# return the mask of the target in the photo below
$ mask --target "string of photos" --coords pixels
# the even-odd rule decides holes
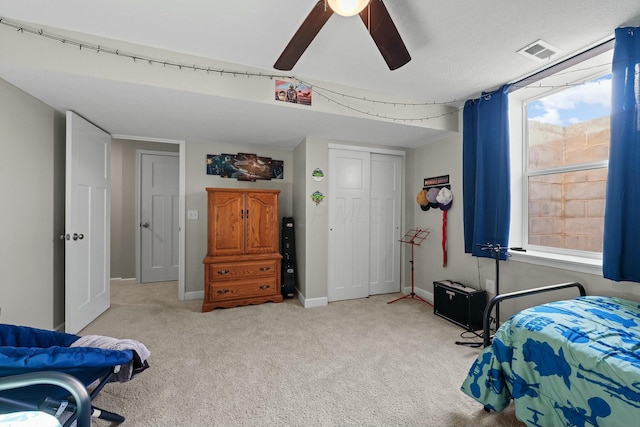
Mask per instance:
[[[264,157],[249,153],[239,153],[237,154],[210,154],[206,156],[206,173],[209,175],[217,175],[224,178],[235,178],[242,181],[249,181],[279,179],[283,179],[284,175],[284,162],[281,160],[275,160],[269,157]]]
[[[5,27],[12,28],[22,34],[42,37],[50,40],[59,42],[63,45],[75,47],[82,51],[93,52],[103,55],[111,55],[143,64],[154,65],[184,71],[197,71],[212,75],[254,78],[276,79],[282,82],[293,81],[295,85],[303,88],[297,90],[295,103],[311,106],[312,93],[343,108],[368,116],[400,122],[414,122],[431,120],[461,112],[463,107],[453,108],[449,111],[439,113],[423,115],[420,111],[416,117],[408,117],[408,107],[421,107],[435,105],[455,106],[460,103],[460,99],[455,99],[444,101],[420,102],[396,102],[351,95],[347,93],[312,84],[292,75],[247,71],[243,71],[206,67],[201,65],[184,63],[151,57],[141,54],[127,52],[105,46],[58,35],[39,28],[27,26],[21,23],[13,22],[4,17],[0,16],[0,25]],[[390,105],[397,108],[398,115],[389,115],[357,107],[348,101],[351,99],[372,104]],[[287,97],[286,90],[282,94],[280,87],[276,84],[276,101],[282,101],[293,102],[291,97]],[[557,86],[538,86],[536,87],[561,88],[572,86],[578,86],[587,82],[585,81]],[[612,63],[608,62],[588,68],[605,67],[610,67]],[[537,86],[524,86],[525,89]],[[577,72],[582,70],[571,70]],[[514,84],[514,88],[519,86]]]

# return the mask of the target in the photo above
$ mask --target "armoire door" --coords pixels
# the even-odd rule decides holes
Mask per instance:
[[[217,256],[234,255],[240,255],[244,253],[244,221],[242,217],[244,210],[244,193],[239,191],[216,191],[211,193],[208,199],[208,219],[210,226],[208,230],[208,254]]]
[[[278,252],[278,220],[278,194],[273,192],[257,192],[251,192],[246,194],[244,215],[246,231],[245,253],[250,254],[271,253]]]

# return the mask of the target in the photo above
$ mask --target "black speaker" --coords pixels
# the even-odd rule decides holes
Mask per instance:
[[[487,301],[487,293],[483,290],[478,290],[456,282],[445,280],[443,281],[434,281],[434,314],[444,318],[470,331],[478,330],[483,328],[483,316]]]
[[[281,292],[284,298],[291,298],[295,296],[296,280],[296,268],[295,245],[295,240],[294,221],[292,217],[284,217],[282,220],[282,228],[281,251],[282,255],[281,278]]]

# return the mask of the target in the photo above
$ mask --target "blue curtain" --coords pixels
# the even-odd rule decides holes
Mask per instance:
[[[465,103],[463,114],[463,204],[465,252],[475,256],[488,257],[496,256],[490,251],[481,249],[481,245],[488,244],[508,246],[510,215],[510,165],[508,107],[508,93],[511,85],[506,85],[493,93],[483,93],[479,99],[470,100]],[[501,259],[507,259],[506,251],[501,251]]]
[[[640,206],[640,28],[620,28],[616,30],[612,71],[612,98],[610,147],[604,225],[603,258],[603,277],[617,281],[629,281],[640,282]]]

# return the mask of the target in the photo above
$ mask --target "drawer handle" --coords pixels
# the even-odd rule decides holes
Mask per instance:
[[[270,267],[260,267],[260,271],[266,271],[270,270]]]
[[[221,295],[225,294],[229,292],[229,290],[225,289],[219,289],[221,290],[217,290],[217,293]]]
[[[224,275],[229,273],[229,270],[218,270],[218,272],[217,273],[221,275]]]
[[[270,288],[270,285],[263,285],[259,286],[260,289],[265,290]]]

